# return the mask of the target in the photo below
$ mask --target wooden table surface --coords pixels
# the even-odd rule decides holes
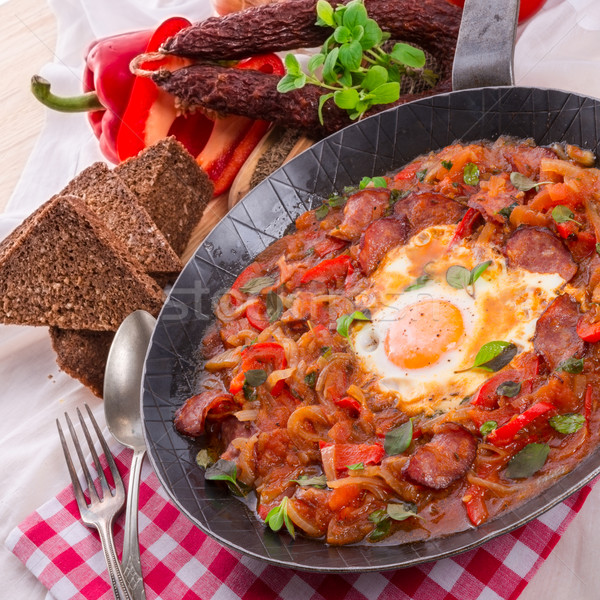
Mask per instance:
[[[44,0],[10,0],[0,6],[0,71],[2,75],[2,85],[0,89],[0,140],[2,151],[3,167],[0,173],[0,213],[5,207],[44,123],[45,108],[38,103],[29,92],[29,82],[31,75],[39,71],[41,66],[52,60],[56,39],[56,24],[54,16]],[[544,598],[563,599],[591,600],[600,596],[600,570],[595,566],[600,545],[593,530],[600,522],[600,493],[597,489],[588,500],[582,511],[523,593],[519,600],[539,600]]]

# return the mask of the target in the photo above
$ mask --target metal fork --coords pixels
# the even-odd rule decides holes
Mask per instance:
[[[114,594],[117,600],[132,600],[131,594],[124,577],[115,549],[112,532],[114,520],[124,507],[125,501],[125,492],[123,482],[109,449],[97,423],[87,403],[85,407],[106,457],[115,485],[115,489],[113,494],[105,476],[87,426],[79,409],[77,411],[79,420],[90,450],[101,485],[101,492],[99,496],[93,481],[72,422],[69,416],[66,412],[65,417],[73,442],[77,454],[82,467],[88,490],[88,494],[90,499],[88,504],[76,473],[60,422],[56,420],[57,427],[74,490],[75,496],[83,523],[87,526],[96,528],[99,534]]]

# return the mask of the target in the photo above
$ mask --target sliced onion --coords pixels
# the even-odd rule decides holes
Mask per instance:
[[[227,350],[215,356],[205,363],[204,368],[211,372],[234,367],[240,363],[241,357],[241,347],[236,347]]]
[[[291,367],[291,368],[276,370],[269,374],[267,378],[266,382],[268,389],[272,389],[279,381],[288,379],[289,377],[293,375],[296,369],[295,367]]]
[[[347,477],[331,480],[327,476],[327,483],[328,487],[335,489],[350,485],[358,485],[363,488],[369,490],[377,499],[384,500],[389,498],[389,489],[386,483],[379,478],[371,477],[358,476],[354,477]],[[325,448],[321,451],[325,450],[328,448]]]
[[[258,298],[254,297],[246,300],[240,304],[234,305],[230,302],[230,297],[234,296],[233,292],[228,292],[221,297],[215,308],[215,314],[218,319],[224,322],[229,322],[238,318],[244,315],[247,307],[258,302]]]
[[[289,416],[287,424],[287,429],[290,436],[295,443],[302,445],[302,442],[309,442],[313,443],[323,440],[329,427],[329,424],[320,406],[300,406]],[[316,426],[320,426],[325,431],[320,435]],[[306,428],[309,424],[310,429]]]
[[[320,537],[324,533],[303,517],[300,514],[297,510],[293,499],[289,499],[287,506],[288,515],[292,522],[306,534],[311,537]]]
[[[235,413],[234,412],[234,416],[241,422],[252,421],[256,420],[258,413],[258,409],[245,409],[247,410],[242,410]]]
[[[365,396],[361,388],[353,384],[351,384],[348,388],[346,393],[353,398],[360,402],[364,406],[366,405],[366,401]]]
[[[468,473],[466,477],[468,482],[473,485],[477,485],[488,489],[498,496],[504,496],[512,493],[512,487],[504,485],[499,483],[491,482],[476,476],[470,473]]]
[[[335,465],[335,445],[322,447],[321,450],[321,458],[324,472],[326,476],[328,482],[336,480],[337,476]]]

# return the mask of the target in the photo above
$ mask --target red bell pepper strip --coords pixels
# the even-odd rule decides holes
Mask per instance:
[[[331,259],[325,259],[313,267],[309,268],[303,275],[301,279],[301,284],[305,284],[313,281],[330,285],[335,285],[339,280],[344,279],[354,271],[349,255],[342,255]]]
[[[360,413],[362,406],[360,402],[354,398],[350,396],[345,396],[336,400],[334,398],[334,404],[340,408],[349,410],[348,411],[351,417],[357,417]]]
[[[50,83],[36,75],[32,77],[31,88],[36,98],[49,108],[63,112],[88,112],[88,119],[97,138],[103,155],[111,162],[118,163],[117,144],[117,136],[123,114],[127,107],[135,79],[129,68],[130,62],[145,50],[152,34],[150,30],[132,32],[101,39],[91,44],[86,54],[86,65],[83,77],[83,86],[84,94],[76,97],[58,97],[50,92]]]
[[[409,165],[397,173],[393,178],[394,181],[406,181],[411,179],[415,177],[417,173],[421,166],[421,163],[414,163]]]
[[[228,190],[240,169],[252,151],[257,145],[270,127],[270,123],[266,121],[254,120],[238,116],[233,116],[217,119],[211,134],[205,146],[196,159],[198,163],[205,171],[214,183],[214,197],[218,196]],[[257,70],[265,73],[284,75],[285,71],[283,64],[277,55],[270,53],[249,58],[238,63],[234,68]]]
[[[565,222],[556,224],[556,228],[559,235],[564,239],[566,239],[573,235],[577,234],[579,228],[577,224],[571,221],[567,221]]]
[[[554,405],[546,402],[538,402],[522,413],[504,425],[493,431],[487,437],[487,441],[498,446],[503,446],[512,442],[519,431],[531,423],[535,419],[555,409]]]
[[[487,520],[489,515],[484,500],[485,489],[478,485],[473,484],[468,487],[465,494],[462,499],[466,509],[469,518],[473,525],[478,526]]]
[[[337,238],[327,237],[314,245],[315,254],[321,258],[333,252],[338,252],[345,248],[348,244],[347,240],[342,240]]]
[[[266,305],[264,301],[259,299],[254,303],[249,305],[246,309],[245,315],[251,325],[260,331],[262,331],[267,328],[270,324],[266,309]]]
[[[584,414],[586,422],[586,426],[589,431],[591,417],[592,413],[593,397],[593,388],[592,384],[587,383],[584,400]]]
[[[576,329],[577,333],[582,340],[587,342],[594,343],[600,341],[600,315],[593,309],[581,315],[577,323]]]
[[[482,216],[480,212],[473,208],[469,208],[458,225],[449,245],[448,248],[450,248],[461,240],[471,235]]]
[[[141,150],[166,137],[177,116],[174,98],[159,88],[150,78],[137,76],[135,80],[117,137],[117,150],[120,161],[138,154]],[[157,52],[163,43],[183,28],[190,26],[191,22],[184,18],[174,17],[163,22],[152,35],[145,49],[145,53],[152,53]],[[161,60],[140,64],[138,68],[155,70],[160,67],[177,68],[189,63],[184,59],[173,57],[166,57]]]
[[[321,453],[333,452],[334,456],[333,462],[337,471],[345,470],[350,465],[361,463],[366,466],[367,465],[379,464],[385,455],[385,451],[382,444],[378,443],[370,444],[353,444],[349,443],[345,444],[333,444],[325,442],[319,442]]]
[[[274,370],[284,369],[287,365],[284,348],[280,344],[273,342],[264,342],[249,346],[243,350],[241,354],[242,362],[238,374],[231,380],[229,392],[234,395],[243,389],[246,371],[258,369],[265,369],[268,365]],[[271,394],[276,397],[284,390],[285,380],[279,380],[271,390]]]

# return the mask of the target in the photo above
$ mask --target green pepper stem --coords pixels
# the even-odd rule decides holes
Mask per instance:
[[[57,111],[70,113],[75,112],[87,112],[104,109],[104,107],[97,96],[96,92],[88,92],[79,96],[69,97],[61,97],[57,96],[51,92],[51,83],[39,75],[34,75],[31,80],[31,90],[36,99],[47,107]]]

